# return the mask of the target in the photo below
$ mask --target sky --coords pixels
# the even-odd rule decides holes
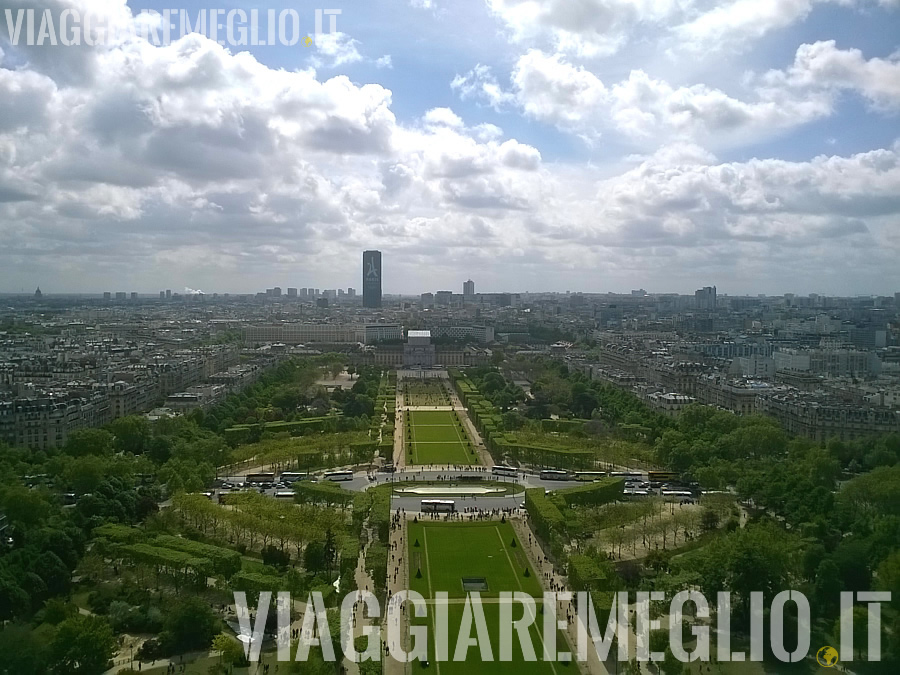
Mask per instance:
[[[89,0],[0,0],[0,292],[156,292],[165,288],[241,293],[273,287],[361,288],[362,250],[382,250],[386,294],[455,290],[471,277],[478,291],[691,292],[709,284],[728,294],[892,294],[900,290],[900,0],[328,0],[228,2]],[[13,44],[7,14],[30,7],[56,18],[67,8],[126,26],[155,21],[144,10],[258,9],[266,36],[268,11],[296,10],[299,33],[317,38],[310,44],[219,45],[207,31],[157,41],[132,33],[92,45]],[[341,9],[334,30],[315,35],[315,8]]]

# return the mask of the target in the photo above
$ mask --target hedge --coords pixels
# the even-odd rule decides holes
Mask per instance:
[[[259,573],[240,571],[231,578],[230,583],[231,587],[235,590],[256,593],[263,591],[268,591],[275,593],[286,590],[286,583],[283,577]]]
[[[381,601],[384,592],[384,588],[387,580],[388,552],[387,544],[380,542],[376,542],[369,545],[366,555],[365,565],[366,569],[373,581],[374,587],[370,591],[376,594]]]
[[[305,480],[294,483],[295,499],[299,503],[324,504],[346,506],[351,504],[354,499],[354,493],[350,492],[331,482],[317,482]]]
[[[545,540],[549,541],[552,532],[565,530],[565,519],[560,511],[546,496],[544,488],[531,488],[525,490],[525,508],[532,521],[536,533]]]
[[[552,432],[567,433],[581,429],[588,420],[580,419],[541,419],[541,429],[546,432]]]
[[[112,523],[108,523],[94,528],[92,533],[94,537],[101,537],[115,543],[135,543],[144,536],[142,530],[133,527]]]
[[[340,548],[340,557],[339,570],[342,577],[349,572],[352,574],[358,563],[360,548],[360,543],[358,539],[354,537],[346,537],[343,541]]]
[[[180,537],[163,535],[158,537],[152,542],[155,545],[183,552],[198,558],[208,559],[211,563],[213,572],[229,578],[241,569],[241,555],[236,551],[221,547],[207,544]]]
[[[374,528],[379,540],[385,543],[389,541],[391,516],[390,512],[391,504],[391,494],[390,489],[375,489],[370,491],[372,495],[371,509],[369,513],[370,525]]]
[[[301,435],[306,432],[335,431],[338,415],[325,416],[308,418],[292,421],[277,421],[264,423],[264,430],[268,432],[286,431],[290,432],[301,431]],[[223,433],[225,438],[229,443],[236,444],[246,443],[250,440],[255,424],[243,424],[225,429]]]
[[[183,571],[188,568],[194,570],[199,576],[205,578],[211,572],[212,564],[210,560],[205,558],[199,558],[183,552],[159,546],[139,543],[123,546],[119,550],[125,556],[139,563]]]
[[[560,490],[556,494],[568,505],[588,505],[597,506],[621,499],[625,482],[623,478],[606,478],[596,481]]]
[[[610,577],[610,570],[594,558],[581,554],[574,554],[569,556],[568,563],[568,578],[573,590],[578,591],[590,591],[611,590]]]

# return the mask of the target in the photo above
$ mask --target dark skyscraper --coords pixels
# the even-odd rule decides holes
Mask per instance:
[[[363,307],[370,308],[380,308],[382,305],[382,255],[380,251],[373,250],[363,251]]]

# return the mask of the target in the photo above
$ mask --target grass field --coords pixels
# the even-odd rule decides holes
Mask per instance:
[[[458,425],[456,414],[451,411],[413,411],[408,414],[407,446],[412,450],[410,464],[477,464],[477,454],[468,447],[468,439],[465,433]]]
[[[407,379],[402,381],[404,400],[405,405],[410,406],[447,406],[451,405],[450,399],[443,385],[438,380],[417,380]]]
[[[490,675],[515,671],[518,675],[578,673],[577,667],[573,664],[542,662],[541,658],[543,647],[541,630],[543,618],[539,613],[530,629],[532,647],[538,660],[526,662],[519,639],[513,639],[512,661],[501,662],[499,653],[500,607],[496,600],[503,591],[519,591],[541,600],[542,589],[511,525],[497,522],[473,523],[423,522],[408,524],[408,533],[411,589],[420,593],[427,599],[433,599],[436,592],[446,591],[450,599],[448,610],[449,657],[455,656],[457,639],[464,612],[463,578],[483,578],[487,588],[479,593],[485,600],[482,606],[490,639],[493,662],[482,661],[480,648],[473,646],[469,648],[464,661],[434,661],[434,606],[429,604],[429,617],[413,620],[413,625],[429,625],[429,670],[442,675]],[[522,605],[516,603],[513,607],[513,620],[520,618],[525,610]],[[557,634],[557,651],[568,650],[564,637]],[[473,626],[471,635],[477,635]]]

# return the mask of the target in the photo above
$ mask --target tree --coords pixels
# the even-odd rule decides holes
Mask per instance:
[[[50,512],[50,506],[39,490],[32,490],[20,485],[8,487],[0,499],[3,511],[10,522],[27,528],[34,527],[48,516]]]
[[[56,636],[50,646],[50,659],[53,671],[69,673],[73,675],[91,675],[104,672],[116,649],[116,640],[108,621],[105,617],[79,615],[68,619],[59,625]]]
[[[64,450],[69,455],[76,457],[91,455],[107,456],[112,454],[114,437],[110,432],[103,429],[86,428],[73,431],[68,438]]]
[[[85,494],[94,492],[103,481],[107,473],[109,462],[105,459],[92,455],[88,455],[73,460],[66,469],[65,478],[74,491],[78,494]]]
[[[167,633],[167,647],[174,653],[208,648],[214,636],[219,632],[220,621],[208,604],[198,597],[187,597],[176,604],[167,615],[164,624],[164,633]]]
[[[825,558],[818,566],[815,575],[815,595],[820,607],[827,611],[832,609],[837,605],[840,593],[843,589],[838,566],[831,558]]]
[[[326,567],[324,552],[324,546],[323,542],[315,541],[311,541],[306,547],[304,551],[304,566],[306,570],[314,574],[324,571]]]
[[[670,646],[667,646],[664,653],[664,658],[661,664],[661,671],[666,675],[680,675],[683,669],[683,665],[675,656]]]
[[[323,546],[323,560],[325,567],[326,573],[329,577],[336,557],[336,545],[335,536],[332,529],[329,527],[326,531],[325,540]]]
[[[495,372],[491,372],[486,375],[482,381],[480,387],[481,391],[486,397],[490,394],[501,390],[507,385],[502,375]]]
[[[719,524],[719,515],[715,510],[709,507],[704,507],[701,513],[701,520],[700,525],[703,532],[710,532],[718,528]]]
[[[46,642],[39,637],[28,625],[10,624],[0,630],[0,652],[3,656],[0,665],[0,673],[7,675],[44,675],[47,671],[47,665]]]
[[[879,590],[887,591],[892,593],[892,604],[896,607],[900,607],[900,551],[893,553],[880,563],[877,569],[876,576],[876,585]]]
[[[142,454],[149,443],[152,434],[149,422],[145,417],[132,415],[120,418],[115,420],[108,425],[108,429],[115,437],[115,447],[118,451],[136,454]]]
[[[16,579],[0,570],[0,621],[4,621],[23,614],[27,612],[31,603],[31,598],[28,592],[22,588]]]
[[[230,665],[242,663],[245,657],[243,648],[239,642],[225,633],[221,633],[213,638],[212,649],[219,652],[221,660],[226,664]]]

